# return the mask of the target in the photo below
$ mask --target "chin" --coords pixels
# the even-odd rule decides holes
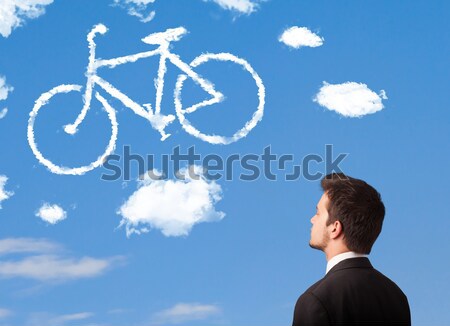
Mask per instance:
[[[309,244],[309,245],[311,248],[323,251],[323,246],[322,246],[318,244],[316,244],[310,241]]]

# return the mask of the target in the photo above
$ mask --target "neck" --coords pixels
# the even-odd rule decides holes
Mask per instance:
[[[351,251],[345,246],[334,247],[336,248],[330,247],[332,248],[327,247],[324,251],[324,252],[326,256],[326,260],[328,261],[334,257],[335,256],[339,254]]]

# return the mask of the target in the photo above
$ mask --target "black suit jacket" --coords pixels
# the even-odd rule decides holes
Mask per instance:
[[[319,281],[313,285],[304,293],[300,296],[295,306],[293,326],[301,326],[352,325],[411,325],[409,304],[405,295],[395,283],[372,267],[368,258],[349,258],[338,263]]]

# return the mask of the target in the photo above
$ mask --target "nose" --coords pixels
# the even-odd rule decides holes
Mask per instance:
[[[310,220],[311,224],[313,224],[314,215]]]

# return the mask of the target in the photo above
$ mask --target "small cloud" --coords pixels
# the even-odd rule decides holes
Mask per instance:
[[[348,82],[341,84],[335,84],[335,85],[324,82],[324,84],[320,89],[319,93],[315,97],[313,101],[328,109],[336,112],[346,117],[361,117],[368,114],[372,114],[381,110],[384,108],[382,101],[387,99],[386,92],[382,89],[379,94],[377,94],[368,88],[366,84],[353,82]]]
[[[53,225],[63,220],[67,217],[67,213],[60,206],[56,205],[57,204],[52,205],[48,203],[44,203],[36,213],[35,215],[45,221]]]
[[[4,76],[0,76],[0,101],[2,100],[6,100],[8,97],[8,93],[12,92],[14,89],[14,88],[6,84],[6,79]],[[8,110],[5,106],[0,112],[0,119],[3,119],[6,115],[8,111]],[[2,9],[0,7],[0,18]],[[1,25],[1,21],[0,23]]]
[[[180,303],[173,306],[173,307],[154,314],[153,319],[153,323],[158,325],[177,324],[192,321],[203,320],[209,318],[213,316],[221,313],[221,309],[214,305],[208,305],[193,303]]]
[[[15,254],[20,254],[19,259],[0,260],[0,278],[24,278],[31,279],[43,282],[58,282],[86,278],[90,278],[102,275],[111,268],[124,261],[123,256],[118,256],[107,258],[101,258],[83,257],[79,258],[71,257],[61,251],[61,246],[57,244],[44,239],[24,238],[9,238],[0,240],[0,252],[3,256]]]
[[[0,319],[6,318],[13,315],[13,312],[11,310],[3,308],[0,308]]]
[[[83,313],[79,313],[62,315],[52,318],[52,320],[50,324],[64,324],[68,322],[74,321],[78,321],[86,319],[91,317],[95,314],[88,312],[81,312]]]
[[[53,2],[53,0],[2,0],[0,6],[0,33],[3,37],[7,38],[12,32],[12,30],[23,25],[27,19],[34,19],[44,14],[45,12],[45,7]]]
[[[7,108],[3,108],[0,112],[0,119],[3,119],[6,115],[8,111],[8,110]]]
[[[6,79],[4,76],[0,76],[0,100],[6,100],[8,96],[8,93],[12,92],[14,89],[14,88],[6,84]],[[1,16],[1,8],[0,10],[0,18]]]
[[[58,245],[45,239],[25,238],[7,238],[0,240],[0,256],[13,254],[26,253],[33,253],[40,254],[49,253],[53,253],[61,251],[61,246]]]
[[[120,208],[118,212],[123,218],[119,226],[126,225],[127,237],[134,233],[144,233],[149,231],[148,227],[158,229],[166,236],[184,236],[188,235],[194,225],[203,222],[219,221],[226,215],[222,212],[217,212],[214,207],[215,203],[221,200],[221,187],[213,181],[209,181],[200,173],[201,167],[191,167],[191,169],[182,169],[177,173],[185,176],[185,180],[153,180],[148,178],[139,182],[138,190],[134,192]],[[195,178],[192,172],[197,173],[198,178]]]
[[[155,11],[148,11],[147,7],[151,4],[157,0],[114,0],[113,6],[118,6],[122,8],[127,10],[128,14],[132,16],[138,17],[141,22],[145,23],[149,22],[153,19],[155,15]]]
[[[283,43],[291,47],[298,49],[301,47],[318,47],[323,45],[324,38],[320,37],[314,33],[309,30],[308,28],[304,27],[293,26],[285,30],[279,38],[278,40]]]
[[[104,274],[107,269],[116,264],[119,258],[99,259],[90,257],[74,258],[68,258],[51,255],[38,255],[24,258],[17,261],[0,261],[0,277],[5,278],[26,278],[44,282],[47,281],[64,281],[96,277]]]
[[[43,326],[41,325],[50,326],[60,326],[73,325],[75,324],[80,325],[80,323],[73,323],[83,321],[90,318],[94,316],[94,314],[89,312],[83,312],[70,314],[58,315],[52,314],[45,312],[32,313],[28,320],[26,324],[28,326]],[[98,324],[88,324],[93,326]]]
[[[6,200],[12,196],[13,194],[14,196],[14,192],[5,190],[5,186],[7,182],[8,178],[4,175],[0,175],[0,210],[2,207],[1,205],[2,201]]]
[[[219,5],[223,9],[232,11],[237,12],[241,14],[245,14],[249,15],[257,10],[259,5],[258,5],[257,1],[247,0],[202,0],[206,2],[210,1],[214,2]]]

